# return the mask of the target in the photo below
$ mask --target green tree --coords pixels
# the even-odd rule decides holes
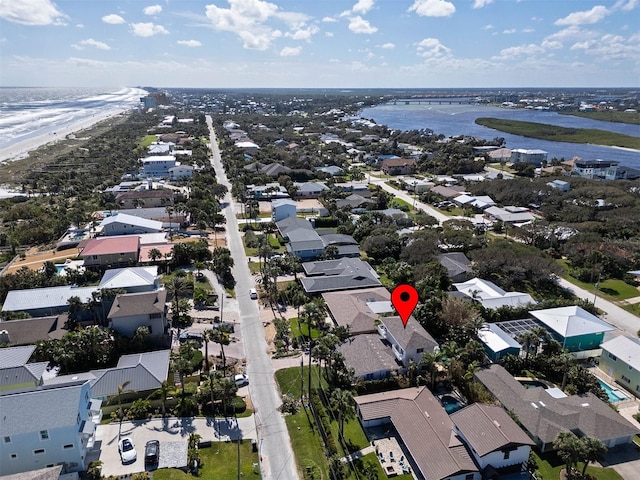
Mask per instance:
[[[160,397],[161,403],[161,409],[162,417],[166,417],[166,402],[168,398],[174,391],[174,386],[170,384],[165,380],[161,383],[161,387],[156,390],[147,397],[147,400],[152,399],[150,398]]]
[[[221,354],[223,361],[223,371],[226,375],[226,356],[224,350],[224,346],[230,344],[230,334],[229,329],[222,325],[212,329],[212,341],[220,345],[221,350]]]
[[[330,399],[331,408],[337,413],[338,419],[340,437],[343,437],[345,420],[347,420],[355,418],[355,403],[352,395],[350,391],[337,388],[331,392]]]
[[[586,452],[582,443],[578,437],[573,433],[569,431],[561,431],[553,441],[553,446],[559,456],[563,461],[565,463],[566,471],[568,478],[573,478],[574,468],[581,459],[585,458]]]
[[[585,436],[580,439],[583,446],[583,456],[581,460],[584,463],[581,477],[586,478],[586,472],[589,462],[595,462],[600,460],[607,451],[607,447],[597,438],[589,436]]]

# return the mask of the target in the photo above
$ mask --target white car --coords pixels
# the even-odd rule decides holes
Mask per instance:
[[[118,443],[118,448],[121,458],[123,464],[131,463],[136,461],[137,455],[134,444],[131,438],[127,437],[123,437]]]
[[[248,385],[249,381],[247,375],[243,374],[239,374],[235,375],[234,380],[236,384],[238,387],[242,387],[246,385]]]
[[[252,299],[257,299],[258,297],[257,292],[255,288],[251,288],[249,292],[251,300]]]

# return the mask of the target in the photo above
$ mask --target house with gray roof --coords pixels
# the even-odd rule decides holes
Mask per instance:
[[[12,390],[18,390],[37,386],[42,384],[42,376],[48,366],[48,362],[28,363],[35,349],[33,345],[24,346],[0,348],[0,392]]]
[[[510,224],[521,224],[533,221],[535,217],[529,212],[528,208],[524,207],[509,206],[502,208],[496,206],[492,206],[485,209],[483,213],[491,220],[495,220]]]
[[[563,307],[532,311],[528,313],[541,323],[549,331],[553,338],[560,342],[563,348],[573,352],[588,352],[587,356],[599,356],[599,349],[606,332],[616,330],[612,325],[578,306]]]
[[[296,191],[295,196],[301,198],[316,198],[320,196],[323,192],[328,190],[328,187],[324,183],[320,182],[295,182],[294,185],[296,187]]]
[[[324,251],[325,246],[319,235],[314,229],[312,224],[308,220],[294,216],[285,218],[277,222],[276,225],[281,235],[288,242],[285,246],[287,252],[300,258],[305,261],[312,260],[321,256]]]
[[[633,425],[604,402],[591,393],[567,396],[552,395],[543,387],[525,387],[500,365],[493,364],[474,373],[475,378],[487,388],[506,410],[512,412],[530,437],[543,452],[553,449],[553,441],[561,431],[571,431],[580,437],[585,436],[596,437],[609,448],[633,442],[633,435],[640,433],[640,429]]]
[[[375,202],[369,198],[365,198],[365,197],[359,194],[354,193],[350,195],[343,199],[336,199],[336,208],[341,209],[347,207],[351,210],[358,209],[364,209],[369,205],[373,205]]]
[[[418,322],[412,315],[405,326],[399,316],[390,316],[388,317],[381,317],[377,328],[378,332],[382,339],[389,343],[392,352],[398,361],[406,368],[411,361],[418,363],[422,358],[424,353],[432,353],[439,348],[438,344],[435,340]]]
[[[629,337],[624,335],[620,335],[601,344],[602,351],[598,367],[604,372],[615,380],[617,384],[621,385],[637,397],[640,397],[640,339]]]
[[[359,243],[350,235],[334,233],[334,232],[330,230],[328,231],[318,231],[318,233],[325,249],[330,246],[335,246],[337,249],[337,257],[341,258],[344,257],[348,257],[359,258],[360,252]]]
[[[394,373],[401,373],[404,369],[403,365],[398,362],[388,343],[385,343],[378,333],[371,334],[361,334],[349,337],[347,341],[336,348],[342,355],[344,359],[344,363],[347,368],[353,369],[353,373],[355,378],[367,381],[390,377]]]
[[[15,346],[32,345],[41,340],[45,341],[62,338],[68,331],[64,327],[65,319],[58,316],[48,316],[46,317],[41,317],[0,321],[0,345]]]
[[[170,213],[166,207],[143,207],[145,208],[125,209],[120,209],[118,214],[124,214],[149,220],[157,221],[162,223],[162,228],[167,229],[177,229],[187,225],[187,213],[182,211],[174,210]]]
[[[280,198],[288,198],[289,195],[285,187],[280,185],[277,183],[271,183],[264,185],[246,185],[246,194],[247,198],[258,200],[270,200]]]
[[[73,297],[78,297],[84,303],[89,303],[92,299],[92,294],[97,291],[97,287],[80,287],[69,285],[64,286],[50,287],[9,291],[2,308],[2,312],[23,312],[28,314],[33,317],[40,317],[58,315],[68,311],[68,300]]]
[[[100,407],[101,402],[93,398],[90,384],[87,380],[75,382],[32,387],[16,391],[0,392],[0,411],[4,420],[0,423],[0,436],[3,440],[0,444],[0,475],[8,475],[40,469],[45,465],[64,464],[66,472],[78,472],[86,470],[88,463],[88,453],[94,446],[96,426],[100,423],[101,417]]]
[[[292,217],[296,216],[297,209],[296,202],[289,198],[284,199],[276,199],[271,201],[271,210],[272,214],[271,217],[273,222],[277,222],[286,218]]]
[[[159,340],[167,334],[168,328],[166,313],[166,302],[167,292],[163,288],[155,291],[136,293],[130,293],[117,295],[107,316],[110,327],[127,337],[133,337],[136,331],[140,327],[147,327],[152,337],[156,337]]]
[[[378,287],[355,290],[338,291],[321,293],[327,307],[329,314],[336,326],[347,327],[352,335],[377,332],[376,320],[378,320],[381,314],[394,312],[390,300],[390,294],[386,287]]]
[[[498,323],[483,324],[477,333],[478,338],[483,345],[485,352],[492,361],[496,362],[506,355],[519,355],[521,348],[519,343],[500,327]]]
[[[162,222],[139,217],[122,213],[118,213],[105,219],[101,222],[100,226],[105,236],[113,236],[129,234],[157,233],[162,231]]]
[[[99,290],[108,289],[122,289],[129,293],[133,293],[156,290],[159,288],[158,271],[158,266],[145,266],[141,267],[130,267],[106,270],[102,278],[98,287]]]
[[[356,258],[341,258],[343,259],[309,262],[304,262],[302,265],[306,277],[300,279],[304,289],[309,294],[320,293],[332,291],[347,290],[380,286],[381,284],[379,277],[375,271],[368,263]]]
[[[437,257],[439,262],[447,271],[448,277],[454,282],[464,282],[472,278],[473,270],[471,261],[468,258],[463,252],[453,252],[441,254]]]
[[[376,425],[392,424],[400,438],[403,451],[417,477],[432,480],[480,480],[481,476],[462,438],[457,433],[451,420],[439,402],[426,387],[418,387],[360,396],[355,397],[358,417],[365,428]]]
[[[531,449],[535,444],[502,407],[497,406],[474,403],[449,415],[453,422],[455,431],[467,445],[476,463],[485,474],[495,471],[499,473],[514,473],[522,471],[523,465],[528,461]]]
[[[330,166],[325,166],[316,168],[317,171],[325,173],[331,176],[343,175],[344,174],[344,170],[337,166],[334,165]]]

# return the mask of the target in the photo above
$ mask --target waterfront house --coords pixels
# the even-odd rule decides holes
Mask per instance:
[[[88,454],[94,445],[96,427],[101,421],[100,400],[93,399],[90,382],[81,380],[73,382],[46,386],[36,386],[17,391],[0,392],[0,411],[4,420],[0,424],[0,475],[24,473],[23,479],[28,477],[26,473],[50,465],[62,464],[66,473],[85,471],[88,464]]]
[[[599,368],[626,389],[633,393],[636,397],[640,397],[640,340],[623,335],[620,335],[601,344],[602,353],[599,362]]]
[[[537,166],[541,166],[543,162],[547,161],[548,152],[538,149],[515,149],[511,151],[510,162],[514,164],[523,162],[531,164]]]

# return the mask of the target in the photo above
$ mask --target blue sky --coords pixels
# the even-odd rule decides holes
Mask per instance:
[[[0,86],[135,86],[180,87],[252,87],[363,88],[530,87],[634,87],[640,85],[640,0],[271,0],[164,0],[160,1],[128,0],[0,0]]]

